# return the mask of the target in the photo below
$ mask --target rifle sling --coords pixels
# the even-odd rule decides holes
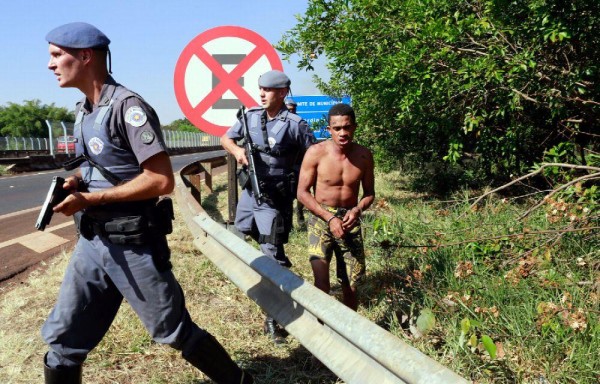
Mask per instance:
[[[121,184],[123,180],[116,175],[115,174],[94,161],[87,155],[87,148],[83,145],[85,153],[80,155],[73,159],[68,161],[63,164],[63,168],[68,171],[72,170],[78,167],[83,163],[87,161],[92,167],[96,168],[105,179],[115,186]]]

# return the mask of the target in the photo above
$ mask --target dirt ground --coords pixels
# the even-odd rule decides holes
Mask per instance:
[[[27,281],[28,278],[31,273],[38,270],[43,271],[46,269],[48,264],[43,261],[49,260],[49,259],[58,255],[58,253],[51,255],[42,255],[31,252],[28,256],[20,257],[18,259],[18,264],[11,266],[13,271],[6,277],[0,280],[0,294],[14,288]]]
[[[46,267],[46,261],[58,255],[71,251],[75,243],[76,233],[70,217],[59,215],[52,219],[51,226],[43,232],[36,231],[31,229],[32,225],[38,213],[37,210],[31,210],[15,215],[4,215],[2,221],[3,232],[0,236],[0,244],[4,244],[0,248],[0,294],[8,289],[19,285],[26,280],[32,272]]]

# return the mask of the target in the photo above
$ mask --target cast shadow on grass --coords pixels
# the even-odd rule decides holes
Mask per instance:
[[[332,372],[306,349],[301,345],[291,348],[289,355],[285,358],[281,358],[270,355],[263,355],[254,357],[245,367],[255,378],[257,383],[271,383],[275,384],[298,383],[319,383],[326,384],[339,382],[337,376]]]
[[[421,309],[425,307],[426,299],[433,292],[443,293],[448,285],[445,279],[441,278],[452,269],[452,261],[442,252],[431,252],[426,259],[420,257],[404,256],[401,261],[389,259],[396,256],[384,256],[381,267],[375,271],[368,272],[358,289],[359,305],[365,307],[371,313],[378,313],[377,319],[371,320],[381,327],[389,331],[391,327],[391,322],[394,318],[404,331],[408,331],[411,317],[418,316]],[[425,270],[424,265],[428,265]]]
[[[256,383],[282,384],[295,383],[330,384],[341,383],[340,379],[306,349],[301,345],[291,348],[288,357],[278,357],[268,354],[239,359],[236,359],[239,365],[253,376]],[[208,384],[214,382],[208,379],[194,380],[189,384]]]
[[[225,219],[219,209],[219,203],[218,199],[220,193],[227,193],[227,185],[219,185],[214,188],[213,192],[201,196],[201,206],[205,211],[215,222],[220,223],[224,223]]]

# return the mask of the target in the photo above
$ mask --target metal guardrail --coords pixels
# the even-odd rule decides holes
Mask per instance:
[[[468,383],[468,381],[376,325],[273,261],[210,218],[190,192],[199,189],[198,183],[189,180],[200,172],[205,171],[202,161],[210,163],[218,158],[206,158],[185,167],[177,174],[176,199],[188,227],[194,236],[194,246],[207,257],[252,300],[273,317],[306,348],[340,378],[348,383],[417,383],[421,384],[452,383]]]

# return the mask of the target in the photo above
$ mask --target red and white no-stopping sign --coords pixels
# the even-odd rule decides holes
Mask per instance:
[[[221,136],[235,122],[236,112],[242,104],[248,107],[259,105],[260,100],[257,81],[260,75],[272,69],[282,70],[283,66],[277,53],[269,42],[253,31],[238,26],[222,26],[205,31],[193,39],[184,49],[179,58],[175,68],[174,79],[175,94],[179,105],[187,119],[199,129],[212,135]]]

